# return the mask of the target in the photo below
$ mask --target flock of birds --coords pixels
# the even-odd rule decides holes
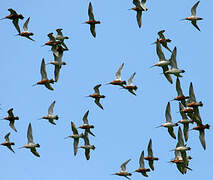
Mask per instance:
[[[205,136],[205,130],[210,128],[210,124],[203,124],[199,111],[199,107],[203,107],[203,103],[196,100],[192,82],[190,83],[189,90],[189,95],[186,97],[182,91],[179,79],[185,71],[178,68],[176,59],[177,49],[176,47],[171,51],[168,45],[172,40],[165,38],[164,34],[165,30],[158,31],[159,38],[152,44],[156,44],[156,52],[159,58],[158,62],[151,67],[157,66],[163,68],[163,73],[162,73],[171,84],[173,83],[172,75],[176,76],[176,86],[177,96],[173,100],[179,102],[179,109],[182,119],[176,123],[173,124],[170,109],[170,102],[167,104],[165,113],[166,121],[167,122],[157,127],[163,127],[167,128],[169,133],[172,138],[176,139],[176,136],[173,130],[174,127],[179,126],[179,123],[183,125],[183,134],[180,126],[178,130],[178,141],[176,147],[174,148],[175,158],[171,162],[176,164],[179,171],[183,174],[190,170],[189,163],[191,157],[186,154],[191,148],[186,145],[189,135],[189,124],[195,123],[198,125],[191,129],[199,131],[199,137],[203,148],[206,149]],[[54,60],[48,63],[55,66],[54,75],[54,79],[47,78],[46,65],[44,58],[42,59],[40,71],[42,79],[32,86],[39,85],[43,85],[50,90],[54,90],[52,84],[56,83],[59,79],[59,74],[62,66],[67,64],[62,59],[64,51],[69,51],[64,41],[69,38],[63,35],[62,30],[64,30],[60,28],[56,30],[57,34],[55,37],[52,32],[48,34],[49,41],[42,46],[50,46],[53,54]],[[91,131],[94,127],[94,125],[89,124],[88,119],[89,110],[83,115],[83,125],[77,128],[73,121],[71,124],[71,128],[73,133],[65,138],[73,138],[74,155],[77,155],[78,149],[81,148],[85,149],[85,156],[88,161],[90,158],[90,149],[94,150],[95,146],[90,144],[89,139],[89,134],[95,136]],[[2,19],[11,19],[18,33],[17,35],[27,38],[33,41],[35,40],[30,37],[35,33],[29,32],[28,27],[30,16],[25,22],[23,26],[23,31],[20,30],[19,24],[19,20],[23,20],[24,16],[21,14],[17,14],[15,10],[9,9],[10,14]],[[121,77],[121,73],[124,66],[123,62],[117,71],[115,79],[107,84],[118,86],[136,96],[137,86],[133,84],[133,79],[136,74],[135,72],[129,77],[127,84]],[[144,151],[142,151],[139,160],[139,168],[134,171],[142,174],[143,176],[148,177],[147,172],[151,171],[149,168],[145,168],[144,159],[148,161],[150,169],[154,171],[154,162],[159,159],[153,155],[152,146],[152,140],[150,139],[147,150],[148,150],[148,156],[144,157]],[[27,134],[28,143],[20,148],[28,148],[35,156],[40,157],[40,156],[36,149],[40,147],[39,143],[34,143],[31,123],[29,123]],[[142,12],[148,10],[145,4],[147,0],[138,1],[140,0],[132,0],[135,7],[130,9],[137,12],[137,22],[140,29],[141,25]],[[84,23],[91,25],[90,26],[90,30],[93,37],[96,37],[95,25],[100,23],[100,21],[96,21],[94,17],[92,5],[90,1],[88,10],[89,20]],[[182,20],[189,20],[196,29],[200,31],[199,27],[197,25],[197,21],[203,19],[196,16],[196,9],[200,1],[197,1],[191,9],[191,14],[192,15]],[[94,93],[86,97],[92,97],[99,108],[104,109],[100,101],[106,97],[99,92],[100,84],[99,84],[94,87]],[[53,101],[48,110],[48,115],[42,117],[41,119],[48,120],[51,124],[56,125],[55,120],[59,119],[58,115],[54,115],[53,111],[56,101]],[[9,125],[16,133],[17,131],[14,124],[16,120],[19,120],[19,117],[13,114],[13,108],[8,110],[8,116],[4,117],[4,119],[9,121]],[[115,175],[122,176],[128,179],[133,173],[126,171],[126,165],[132,159],[129,159],[121,165],[121,171],[113,174]],[[5,142],[1,143],[1,145],[8,147],[11,151],[15,153],[12,147],[15,143],[9,140],[10,133],[5,135]],[[161,46],[171,52],[171,56],[169,60],[166,59]],[[79,140],[81,137],[84,141],[84,145],[79,146]],[[85,133],[79,133],[78,128],[83,129]]]

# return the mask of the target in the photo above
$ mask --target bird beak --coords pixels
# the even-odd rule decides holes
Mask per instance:
[[[162,125],[155,127],[156,128],[162,127]]]
[[[23,146],[24,147],[20,147],[17,149],[21,149],[25,147]]]

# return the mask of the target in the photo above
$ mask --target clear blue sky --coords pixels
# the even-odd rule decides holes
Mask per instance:
[[[88,19],[88,0],[73,1],[62,0],[55,1],[2,0],[0,8],[0,17],[4,17],[9,14],[7,8],[12,8],[25,16],[25,20],[30,16],[29,30],[34,33],[35,42],[16,36],[17,32],[9,19],[0,21],[1,35],[1,51],[0,55],[1,65],[1,90],[0,101],[2,110],[1,118],[5,117],[9,108],[14,107],[14,114],[19,116],[20,120],[15,123],[18,132],[16,133],[9,127],[7,121],[0,121],[0,133],[2,143],[6,133],[11,132],[10,140],[16,142],[15,155],[5,147],[0,147],[1,155],[1,167],[0,180],[26,179],[30,180],[47,179],[55,180],[62,179],[91,179],[114,180],[123,178],[109,175],[120,170],[120,164],[130,158],[133,160],[127,165],[127,170],[131,172],[139,167],[138,161],[141,151],[145,149],[145,156],[149,138],[153,139],[153,153],[161,159],[155,165],[155,171],[150,173],[149,179],[155,180],[163,178],[171,179],[209,179],[212,175],[212,157],[213,147],[211,130],[206,131],[206,140],[207,148],[205,152],[199,141],[199,132],[190,131],[187,145],[192,147],[190,154],[193,158],[189,166],[194,170],[184,175],[180,174],[175,165],[167,162],[174,158],[174,153],[169,151],[175,147],[177,142],[168,135],[167,129],[155,127],[165,122],[165,109],[169,100],[176,96],[175,83],[171,85],[164,77],[160,68],[148,68],[158,61],[154,45],[149,45],[156,40],[158,30],[166,29],[165,36],[173,40],[168,46],[172,49],[177,45],[177,60],[178,66],[186,71],[180,81],[183,91],[187,96],[190,82],[193,82],[195,93],[198,101],[203,100],[204,106],[199,110],[204,123],[212,124],[213,110],[212,94],[213,90],[212,81],[212,39],[211,34],[213,30],[212,11],[213,2],[201,0],[197,10],[197,15],[205,19],[198,22],[201,32],[197,31],[190,23],[179,20],[190,15],[190,9],[196,1],[192,0],[183,0],[175,1],[167,0],[155,1],[147,0],[148,11],[142,14],[142,28],[139,29],[136,20],[136,13],[127,9],[133,7],[132,0],[124,1],[92,1],[93,9],[96,20],[100,20],[101,24],[96,26],[96,39],[90,34],[89,25],[81,24]],[[33,84],[40,80],[40,66],[42,58],[47,62],[54,59],[49,47],[41,47],[48,39],[46,35],[58,28],[63,28],[64,35],[69,36],[69,40],[65,41],[70,51],[64,53],[63,60],[67,62],[66,66],[62,67],[58,82],[53,85],[55,91],[50,91],[42,86],[32,87]],[[91,157],[89,161],[85,159],[84,150],[79,149],[77,156],[73,156],[73,139],[63,139],[71,133],[70,120],[78,126],[82,124],[82,118],[87,109],[91,110],[88,117],[90,123],[95,125],[94,133],[97,137],[90,137],[90,143],[96,146],[95,151],[91,151]],[[125,63],[122,73],[122,77],[127,80],[132,73],[137,72],[134,81],[138,88],[136,97],[124,90],[110,85],[103,85],[99,90],[107,97],[101,101],[104,111],[97,107],[92,99],[84,97],[93,93],[93,87],[99,83],[105,84],[115,79],[115,72],[123,62]],[[28,123],[32,123],[34,141],[42,146],[37,150],[42,157],[36,158],[28,149],[17,149],[27,143],[26,135]],[[48,107],[55,100],[56,102],[54,112],[60,116],[55,127],[46,121],[36,120],[46,114]],[[178,112],[178,102],[171,102],[171,110],[173,121],[177,122],[181,117]],[[54,67],[50,64],[47,68],[48,77],[53,77]],[[134,174],[131,179],[136,180],[143,178],[141,174]],[[163,49],[167,58],[171,55],[167,50]],[[24,21],[20,21],[21,30]],[[178,127],[174,131],[177,135]],[[81,140],[79,145],[84,144]]]

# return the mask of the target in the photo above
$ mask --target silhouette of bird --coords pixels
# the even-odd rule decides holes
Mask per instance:
[[[65,137],[65,139],[68,138],[73,138],[74,140],[73,146],[74,148],[74,155],[76,155],[78,150],[79,138],[84,138],[84,134],[83,133],[79,134],[77,129],[74,123],[72,122],[71,121],[71,126],[73,133],[73,134],[67,137]]]
[[[88,97],[91,97],[95,99],[94,103],[95,102],[102,110],[103,108],[103,107],[100,103],[100,99],[103,98],[105,98],[105,96],[100,94],[99,87],[102,85],[100,84],[99,84],[95,86],[94,89],[95,93],[89,95]]]
[[[39,153],[36,151],[36,147],[40,148],[40,145],[39,144],[35,144],[33,140],[32,127],[30,122],[29,124],[27,134],[28,143],[22,147],[20,148],[26,148],[30,149],[30,150],[35,156],[40,157]]]
[[[28,25],[30,18],[30,16],[26,21],[23,26],[23,31],[18,34],[20,36],[25,37],[33,41],[36,41],[29,36],[32,36],[34,35],[34,33],[28,31]]]
[[[126,171],[126,167],[127,163],[132,159],[130,159],[121,164],[120,168],[121,166],[121,168],[120,172],[118,172],[111,175],[115,175],[122,176],[128,179],[129,180],[131,179],[127,176],[131,176],[132,174]]]
[[[10,9],[7,10],[10,12],[10,15],[7,16],[1,19],[0,20],[7,19],[13,20],[12,21],[15,27],[19,34],[21,32],[20,29],[18,22],[19,22],[19,19],[23,20],[24,18],[25,17],[21,14],[17,14],[16,11],[10,8]]]
[[[89,20],[84,23],[91,25],[90,26],[90,30],[94,38],[95,36],[96,38],[96,33],[95,26],[96,24],[100,24],[100,21],[96,21],[94,17],[93,10],[93,8],[91,2],[89,3],[88,12]]]
[[[9,135],[10,137],[10,132],[6,134],[4,138],[5,138],[5,142],[1,143],[1,145],[5,146],[9,149],[14,153],[15,153],[11,146],[16,144],[14,142],[10,142]]]
[[[10,121],[9,125],[13,130],[17,132],[17,131],[14,125],[15,121],[15,120],[19,120],[19,117],[18,116],[14,116],[13,112],[13,108],[9,109],[7,113],[8,113],[8,116],[6,117],[4,117],[4,119]]]
[[[48,79],[46,71],[46,67],[44,58],[43,57],[41,64],[40,72],[41,74],[41,81],[39,81],[35,84],[32,86],[39,85],[43,85],[50,90],[54,90],[52,86],[49,84],[52,83],[52,85],[55,81],[52,79]]]
[[[187,20],[191,21],[192,24],[196,29],[200,31],[199,26],[198,28],[197,21],[199,20],[203,20],[203,18],[197,17],[196,14],[196,10],[198,5],[200,1],[197,1],[193,6],[191,9],[191,16],[187,17],[181,20]]]

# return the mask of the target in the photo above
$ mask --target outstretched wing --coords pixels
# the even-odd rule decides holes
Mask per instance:
[[[29,124],[27,133],[28,143],[34,143],[33,138],[32,131],[32,127],[30,122]]]
[[[42,77],[42,80],[47,79],[46,67],[44,58],[43,57],[41,64],[40,72]]]
[[[28,32],[28,25],[30,18],[29,16],[28,18],[24,24],[23,26],[23,30],[24,32]]]
[[[129,159],[122,164],[121,163],[121,167],[120,165],[122,171],[126,171],[126,167],[127,163],[132,159]]]
[[[89,110],[84,114],[83,119],[84,124],[88,124],[88,119],[87,119],[89,112]]]
[[[96,20],[94,19],[93,8],[91,2],[89,3],[88,12],[89,20],[92,21]]]
[[[191,9],[191,14],[192,16],[196,16],[196,9],[200,1],[199,1],[195,3]]]
[[[35,147],[29,149],[31,150],[31,151],[35,156],[40,157],[39,153],[37,152]]]
[[[116,78],[117,80],[121,80],[121,72],[124,65],[124,63],[121,64],[123,65],[121,65],[116,73]]]
[[[192,25],[198,30],[200,31],[200,30],[197,24],[197,21],[191,21]]]
[[[100,103],[100,98],[95,98],[95,102],[102,110],[103,108],[103,107]]]
[[[99,87],[102,85],[100,84],[99,84],[95,86],[94,89],[94,90],[96,94],[100,94],[99,89]]]
[[[128,85],[132,85],[132,83],[133,79],[136,74],[135,71],[130,77],[128,80]]]
[[[55,105],[56,101],[52,101],[54,102],[49,106],[48,111],[48,115],[53,115],[53,109]]]
[[[161,39],[165,39],[165,36],[162,34],[166,31],[164,30],[162,30],[158,32],[158,34]]]
[[[9,116],[14,117],[13,110],[13,108],[9,109],[8,112]]]

